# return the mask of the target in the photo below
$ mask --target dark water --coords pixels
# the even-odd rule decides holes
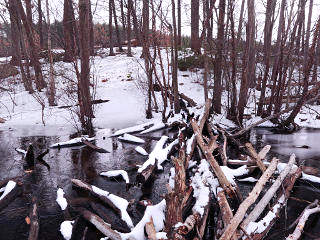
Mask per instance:
[[[71,187],[70,179],[77,178],[97,186],[112,193],[130,200],[151,199],[154,203],[158,203],[166,193],[166,185],[168,181],[168,174],[158,173],[154,184],[142,189],[138,186],[132,186],[127,192],[125,183],[116,179],[109,179],[99,176],[99,172],[111,170],[122,169],[129,173],[130,181],[134,182],[136,175],[135,166],[144,162],[147,158],[136,153],[134,149],[137,145],[120,142],[115,138],[103,138],[111,134],[111,130],[107,130],[104,134],[98,134],[95,144],[107,150],[111,153],[96,153],[86,147],[76,148],[51,149],[44,159],[52,167],[49,172],[45,166],[38,165],[33,175],[27,174],[23,171],[23,160],[21,155],[13,149],[18,148],[26,149],[30,143],[34,144],[36,151],[41,152],[54,143],[70,139],[70,134],[51,131],[42,136],[40,132],[35,132],[31,130],[24,129],[20,131],[0,131],[0,179],[18,176],[24,176],[24,194],[16,199],[5,209],[0,212],[0,240],[24,239],[28,238],[29,227],[24,218],[29,215],[32,194],[38,196],[40,229],[39,239],[54,240],[63,239],[59,231],[61,222],[66,218],[56,202],[56,192],[58,187],[63,188],[68,199],[89,196]],[[251,135],[251,140],[258,149],[267,144],[272,146],[269,156],[278,156],[282,161],[287,161],[291,153],[296,153],[299,163],[304,162],[305,165],[320,168],[320,150],[318,146],[320,141],[320,130],[305,129],[290,135],[276,134],[269,129],[254,129]],[[282,213],[281,220],[276,223],[276,227],[268,236],[275,239],[283,239],[291,230],[287,230],[288,225],[296,219],[307,203],[291,198]],[[319,186],[307,185],[300,181],[293,190],[292,197],[303,199],[310,202],[317,198],[320,199],[320,193]],[[314,239],[313,236],[320,237],[320,224],[319,215],[313,215],[305,228],[308,235],[304,235],[303,239]],[[146,143],[141,145],[150,153],[156,141],[149,138],[153,136],[158,137],[169,132],[161,131],[145,137]],[[103,236],[93,227],[89,225],[86,239],[99,239]],[[131,213],[135,225],[143,213],[135,209]],[[107,215],[114,219],[119,219],[110,209],[104,208]],[[168,172],[171,164],[166,163],[164,172]],[[296,148],[303,145],[309,148]],[[73,219],[77,216],[72,214]]]
[[[50,172],[44,165],[37,165],[35,172],[32,174],[28,174],[23,171],[23,166],[24,162],[21,155],[14,150],[18,148],[26,149],[31,142],[34,146],[36,151],[41,152],[48,148],[51,144],[62,141],[69,140],[69,135],[64,135],[60,133],[55,134],[51,132],[50,136],[30,136],[29,132],[25,133],[13,131],[0,131],[0,179],[18,176],[24,176],[24,194],[16,199],[5,209],[0,212],[0,240],[23,239],[28,239],[29,225],[26,224],[25,217],[29,215],[30,205],[32,194],[38,197],[40,228],[39,239],[63,239],[59,231],[61,222],[65,219],[64,215],[60,208],[56,202],[56,192],[59,187],[65,191],[65,195],[67,199],[73,199],[79,197],[88,197],[80,191],[72,187],[70,179],[75,178],[79,179],[96,186],[129,200],[151,199],[154,203],[158,203],[166,191],[165,185],[168,181],[168,175],[159,173],[153,185],[146,188],[142,193],[141,186],[132,186],[127,192],[125,182],[115,178],[109,179],[98,175],[103,171],[122,169],[127,171],[131,182],[135,182],[136,170],[135,166],[143,163],[148,158],[137,153],[134,149],[137,145],[121,142],[114,138],[104,138],[112,133],[108,130],[103,134],[97,135],[96,145],[110,151],[110,153],[98,153],[91,150],[86,147],[82,147],[55,149],[50,149],[50,153],[43,158],[51,167]],[[156,142],[148,136],[145,144],[139,144],[149,153]],[[100,239],[101,235],[92,227],[87,232],[87,239]],[[141,217],[139,212],[133,212],[133,219],[135,225]],[[110,209],[104,209],[108,215],[118,218]],[[159,132],[151,135],[157,137],[168,133],[164,132]],[[165,166],[168,168],[169,164]]]

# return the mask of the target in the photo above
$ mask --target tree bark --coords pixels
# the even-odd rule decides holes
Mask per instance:
[[[201,48],[199,36],[199,0],[191,0],[191,48],[196,54],[200,54],[201,52]]]
[[[78,81],[78,95],[80,110],[80,119],[82,126],[88,133],[90,135],[93,133],[92,118],[94,118],[91,101],[90,88],[90,70],[89,61],[90,53],[89,32],[90,28],[89,17],[90,19],[89,12],[89,0],[79,0],[79,18],[81,19],[80,24],[80,35],[81,57],[81,71],[80,78]]]

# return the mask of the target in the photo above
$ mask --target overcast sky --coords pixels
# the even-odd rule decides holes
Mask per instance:
[[[94,21],[102,23],[104,22],[108,23],[108,0],[91,0],[92,5],[92,9],[94,13]],[[266,0],[255,0],[256,11],[257,31],[258,29],[257,35],[258,41],[263,38],[264,16],[265,10]],[[185,35],[190,35],[190,14],[191,16],[190,4],[191,0],[181,0],[182,6],[182,33]],[[55,19],[62,20],[63,14],[63,0],[49,0],[51,16],[51,23]],[[320,0],[314,0],[313,15],[313,21],[314,23],[319,16],[320,10]],[[163,11],[167,11],[166,10],[170,11],[170,6],[171,0],[154,0],[154,2],[157,6],[161,2]],[[239,16],[241,0],[236,0],[235,19],[237,20]],[[292,2],[296,8],[299,0],[288,0],[288,8]],[[306,12],[306,18],[307,18],[309,6],[309,1],[307,1]],[[171,12],[168,12],[168,21],[171,21]],[[42,0],[43,4],[43,10],[45,13],[45,0]],[[37,18],[36,9],[37,8],[33,8],[35,13],[34,18]],[[115,0],[116,5],[119,5],[119,0]],[[281,1],[277,0],[277,5],[279,6]],[[33,0],[35,7],[37,0]],[[217,0],[215,5],[217,6],[219,1]],[[0,2],[4,3],[4,0],[0,0]],[[77,3],[77,0],[73,1]],[[202,9],[201,5],[199,9]],[[216,20],[216,18],[214,12],[214,16]],[[216,29],[214,26],[214,31]],[[276,34],[276,31],[273,32]]]

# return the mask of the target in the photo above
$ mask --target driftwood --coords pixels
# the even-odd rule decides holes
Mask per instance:
[[[299,219],[298,223],[293,233],[289,235],[286,239],[287,240],[298,240],[301,236],[302,235],[305,224],[311,214],[312,214],[320,212],[320,206],[318,200],[315,200],[315,201],[307,206],[302,213],[298,219]]]
[[[97,152],[102,153],[110,153],[110,152],[106,150],[91,143],[91,142],[84,139],[82,139],[82,143],[83,143],[90,148]]]
[[[246,212],[251,205],[255,202],[263,188],[263,187],[272,175],[276,168],[278,163],[278,160],[274,158],[271,163],[267,169],[263,174],[249,195],[240,205],[236,213],[225,230],[223,234],[220,239],[222,240],[226,240],[231,239],[231,238],[241,222]]]
[[[106,236],[112,240],[122,240],[122,238],[119,232],[116,231],[111,228],[110,225],[105,222],[98,216],[87,210],[83,209],[79,210],[79,211],[84,219],[85,219],[95,226],[96,228]]]
[[[254,149],[251,143],[246,143],[245,145],[253,157],[257,165],[263,173],[266,169],[266,168],[262,161],[260,157]]]
[[[247,238],[248,240],[250,239],[259,240],[263,238],[269,231],[272,227],[276,220],[280,215],[280,212],[283,206],[285,206],[288,198],[289,198],[291,191],[297,179],[298,179],[302,171],[300,166],[297,170],[292,169],[289,176],[285,179],[284,184],[284,188],[281,188],[281,192],[277,195],[277,199],[271,208],[271,209],[266,215],[268,221],[268,225],[264,223],[264,219],[263,219],[259,221],[263,223],[259,226],[263,225],[263,229],[260,229],[259,233],[256,233]],[[273,216],[271,217],[268,216]]]
[[[39,228],[39,224],[37,210],[37,200],[34,196],[32,199],[32,207],[30,213],[30,228],[28,240],[37,240],[38,238]]]
[[[96,191],[93,190],[94,186],[88,184],[77,179],[72,179],[71,182],[76,186],[87,191],[88,191],[94,196],[98,198],[105,203],[117,213],[121,216],[121,218],[128,226],[129,227],[133,227],[133,225],[130,217],[125,209],[121,209],[112,202],[107,196],[100,194]],[[119,197],[110,193],[106,192],[108,196],[114,196],[118,198],[119,200],[126,201],[126,200]],[[102,191],[104,190],[100,190],[98,191]],[[126,219],[127,221],[127,222],[125,221]]]
[[[256,205],[255,207],[244,221],[241,226],[241,227],[245,229],[249,223],[249,222],[253,222],[256,221],[263,211],[268,204],[275,195],[277,191],[280,187],[283,181],[289,173],[291,170],[295,162],[295,154],[291,155],[290,159],[286,167],[280,174],[276,180],[273,184],[268,190],[263,197]]]
[[[106,100],[99,99],[95,100],[93,100],[92,99],[91,104],[99,104],[108,102],[111,100]],[[58,108],[62,109],[74,107],[79,106],[79,104],[74,104],[76,105],[70,105],[58,106]]]

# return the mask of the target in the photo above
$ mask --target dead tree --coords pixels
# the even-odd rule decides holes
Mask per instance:
[[[175,8],[175,2],[176,1],[172,0],[172,9],[173,29],[173,55],[172,60],[173,58],[172,67],[172,85],[174,101],[174,109],[176,114],[180,112],[179,92],[178,89],[178,79],[177,75],[178,69],[178,43],[177,32]]]
[[[32,86],[31,79],[26,75],[24,67],[22,63],[22,57],[20,44],[21,40],[21,33],[19,29],[19,24],[17,23],[21,21],[20,20],[19,14],[17,10],[17,4],[16,0],[9,1],[8,8],[10,16],[11,27],[12,43],[14,50],[14,56],[11,58],[16,60],[15,61],[18,65],[20,69],[21,74],[21,78],[25,88],[25,90],[29,92],[29,93],[33,93],[34,91]]]
[[[47,20],[48,43],[48,55],[50,67],[49,74],[50,79],[49,84],[49,104],[50,106],[54,106],[56,105],[55,100],[55,91],[56,93],[55,84],[54,73],[53,64],[53,60],[51,46],[51,27],[49,9],[49,5],[48,0],[46,0],[46,4]]]
[[[252,0],[247,0],[248,16],[248,20],[246,34],[246,45],[245,50],[243,56],[243,66],[241,83],[241,87],[239,95],[238,109],[238,113],[239,123],[241,126],[243,118],[244,110],[246,106],[247,102],[248,91],[250,83],[254,81],[255,74],[254,69],[255,71],[255,46],[254,48],[255,42],[255,22],[254,1]]]
[[[127,27],[126,25],[127,29],[127,55],[128,57],[132,57],[131,46],[131,4],[128,3],[127,8]],[[121,1],[122,3],[122,0]]]
[[[35,73],[36,81],[36,86],[37,90],[41,91],[42,89],[46,87],[46,83],[43,78],[42,73],[41,66],[39,60],[38,54],[38,50],[34,41],[33,30],[32,32],[31,24],[28,19],[22,5],[21,0],[17,0],[17,7],[22,21],[24,26],[28,41],[30,48],[31,58],[31,62],[33,65]]]
[[[83,20],[80,23],[80,36],[81,58],[81,70],[80,79],[78,79],[78,96],[80,111],[80,119],[82,126],[88,133],[90,135],[93,133],[92,118],[94,118],[92,107],[90,91],[90,70],[89,61],[90,53],[89,32],[90,28],[89,17],[90,19],[89,12],[89,0],[79,0],[79,18]]]
[[[72,62],[75,58],[77,54],[76,47],[76,37],[77,33],[76,28],[76,24],[74,20],[74,16],[73,1],[71,0],[64,0],[64,5],[63,22],[64,42],[64,46],[65,52],[63,61],[66,62]]]
[[[220,0],[219,3],[219,14],[218,23],[217,44],[217,52],[215,60],[214,73],[215,78],[214,79],[214,84],[213,105],[214,112],[221,113],[221,107],[222,85],[222,61],[224,42],[224,25],[225,13],[226,1],[224,0]]]
[[[114,54],[113,45],[113,33],[112,18],[113,12],[112,8],[113,10],[112,0],[109,0],[109,47],[110,51],[109,52],[109,56],[112,56],[116,55]]]
[[[112,9],[113,13],[114,21],[116,32],[116,36],[117,38],[119,51],[122,52],[124,51],[122,47],[121,37],[120,36],[120,32],[119,30],[117,17],[116,12],[115,4],[114,0],[110,0],[112,4]]]
[[[44,47],[43,30],[43,18],[42,13],[41,0],[38,0],[38,8],[37,6],[38,14],[38,27],[39,37],[40,45],[40,49],[43,49]]]
[[[201,52],[201,46],[199,36],[199,0],[191,0],[191,48],[195,53],[200,54]]]

